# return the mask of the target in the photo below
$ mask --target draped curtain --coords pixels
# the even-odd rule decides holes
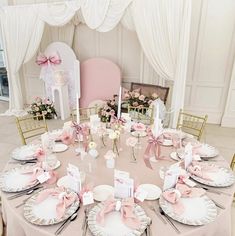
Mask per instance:
[[[56,32],[60,32],[56,28],[64,25],[70,21],[77,25],[80,22],[84,22],[92,29],[102,32],[106,32],[111,30],[120,22],[126,27],[131,30],[136,30],[141,46],[148,60],[154,69],[162,78],[167,79],[174,80],[174,87],[172,108],[176,111],[183,106],[186,74],[190,24],[191,16],[191,0],[95,0],[78,0],[74,1],[46,4],[42,4],[26,6],[5,7],[2,9],[1,20],[7,58],[7,66],[10,85],[10,111],[23,109],[23,99],[20,84],[20,80],[18,72],[23,63],[32,57],[38,48],[42,36],[45,23],[55,26]],[[70,44],[73,33],[71,27],[68,35]],[[175,116],[173,123],[176,122]]]

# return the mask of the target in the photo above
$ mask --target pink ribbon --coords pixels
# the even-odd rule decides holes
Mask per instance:
[[[155,158],[160,158],[161,150],[160,145],[162,144],[163,140],[163,136],[158,136],[157,138],[155,137],[151,134],[149,137],[148,142],[148,144],[144,154],[144,160],[145,164],[148,168],[152,169],[152,167],[150,161],[151,154],[154,154]]]
[[[62,62],[58,53],[59,52],[54,52],[53,54],[48,57],[41,53],[40,52],[36,59],[36,63],[40,66],[47,66],[49,64],[57,65],[62,63],[60,62]]]
[[[114,124],[123,125],[127,122],[126,121],[124,118],[119,118],[119,120],[116,116],[112,116],[112,122],[110,123]]]
[[[121,218],[124,224],[133,229],[137,229],[140,227],[141,223],[137,217],[134,213],[134,199],[132,198],[126,198],[128,199],[123,199],[121,203],[121,208],[120,210],[121,214]],[[104,207],[97,215],[97,222],[101,224],[102,225],[104,225],[104,218],[107,213],[114,211],[116,206],[117,200],[116,201],[113,197],[109,197],[104,203]]]
[[[60,199],[56,207],[57,218],[60,219],[64,214],[66,209],[76,201],[78,200],[78,198],[76,194],[72,192],[69,193],[68,194],[64,188],[59,188],[55,189],[47,189],[41,192],[37,197],[36,202],[39,203],[43,202],[44,200],[50,196],[52,196]]]

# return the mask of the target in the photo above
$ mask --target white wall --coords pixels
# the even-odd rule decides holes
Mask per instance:
[[[230,83],[235,51],[235,0],[192,0],[193,4],[192,11],[192,17],[191,34],[189,55],[188,76],[186,87],[185,109],[193,113],[209,115],[209,122],[220,124],[226,106],[229,86],[234,84]],[[161,79],[153,70],[146,59],[141,49],[135,33],[126,30],[120,25],[109,33],[100,33],[90,30],[84,25],[80,25],[76,27],[76,32],[73,44],[76,55],[82,61],[92,57],[100,56],[109,58],[118,64],[122,70],[123,81],[127,83],[134,81],[150,83],[162,83]],[[34,57],[31,62],[24,66],[23,71],[26,80],[27,102],[36,95],[43,95],[43,86],[42,82],[38,80],[39,68],[34,62]],[[48,43],[54,40],[60,40],[64,41],[63,30],[53,29],[46,29],[41,47],[42,51]],[[8,0],[15,4],[20,4],[36,2],[50,2],[54,0]],[[235,117],[233,121],[235,124]]]

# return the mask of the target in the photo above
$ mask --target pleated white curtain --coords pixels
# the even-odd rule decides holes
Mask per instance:
[[[5,8],[2,10],[0,15],[1,19],[1,23],[3,34],[3,42],[5,50],[6,60],[9,82],[9,91],[10,95],[9,100],[9,108],[8,112],[12,114],[12,113],[17,112],[23,108],[23,98],[21,85],[22,81],[19,76],[19,70],[23,63],[27,62],[35,53],[39,45],[43,31],[44,26],[44,22],[38,19],[38,15],[34,13],[32,6],[25,6],[23,7],[19,7]]]

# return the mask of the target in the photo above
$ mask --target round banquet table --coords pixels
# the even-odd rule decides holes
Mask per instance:
[[[147,138],[141,138],[142,148],[137,151],[137,163],[131,163],[131,148],[126,146],[125,142],[128,134],[122,134],[119,146],[121,149],[120,154],[116,159],[115,169],[126,171],[130,172],[130,177],[135,179],[138,184],[148,183],[158,185],[162,190],[163,181],[159,176],[159,169],[163,166],[168,166],[176,162],[170,158],[152,163],[153,170],[146,167],[143,160],[143,156],[147,143]],[[207,192],[207,195],[212,199],[225,206],[225,210],[218,208],[217,207],[218,213],[216,220],[209,224],[201,226],[191,226],[182,224],[174,221],[175,224],[180,231],[182,236],[231,236],[231,207],[235,184],[233,186],[221,189],[224,191],[231,194],[230,196],[226,195],[211,193]],[[12,194],[2,192],[2,204],[3,218],[7,226],[7,236],[43,236],[54,235],[54,233],[60,224],[49,226],[39,226],[31,224],[24,219],[23,212],[24,207],[16,208],[14,207],[22,202],[27,196],[20,197],[13,200],[9,200],[6,198]],[[86,171],[86,178],[85,183],[93,183],[94,185],[107,184],[113,186],[114,178],[114,169],[108,169],[105,162],[104,155],[109,148],[102,147],[101,140],[97,137],[93,137],[95,142],[102,148],[98,148],[99,156],[96,160],[91,158],[92,172]],[[76,165],[82,170],[88,170],[88,158],[85,157],[83,161],[78,155],[77,157],[75,150],[78,146],[78,143],[73,146],[71,145],[67,151],[56,154],[62,165],[56,170],[59,178],[66,175],[66,168],[69,163]],[[158,204],[157,201],[145,201],[139,204],[145,209],[147,215],[152,219],[151,231],[153,236],[171,236],[178,235],[169,224],[164,224],[158,217],[149,207],[150,204]],[[81,206],[76,220],[71,223],[60,235],[82,235],[82,224],[84,217],[84,207]],[[168,156],[174,150],[173,147],[166,147],[162,146],[161,151],[164,156]],[[219,156],[214,159],[218,160],[217,165],[229,166],[222,156]],[[5,168],[5,170],[16,167],[16,165],[9,162]],[[107,140],[107,146],[111,147],[111,141]],[[88,229],[87,235],[91,235]],[[47,187],[52,187],[56,185],[51,185]]]

